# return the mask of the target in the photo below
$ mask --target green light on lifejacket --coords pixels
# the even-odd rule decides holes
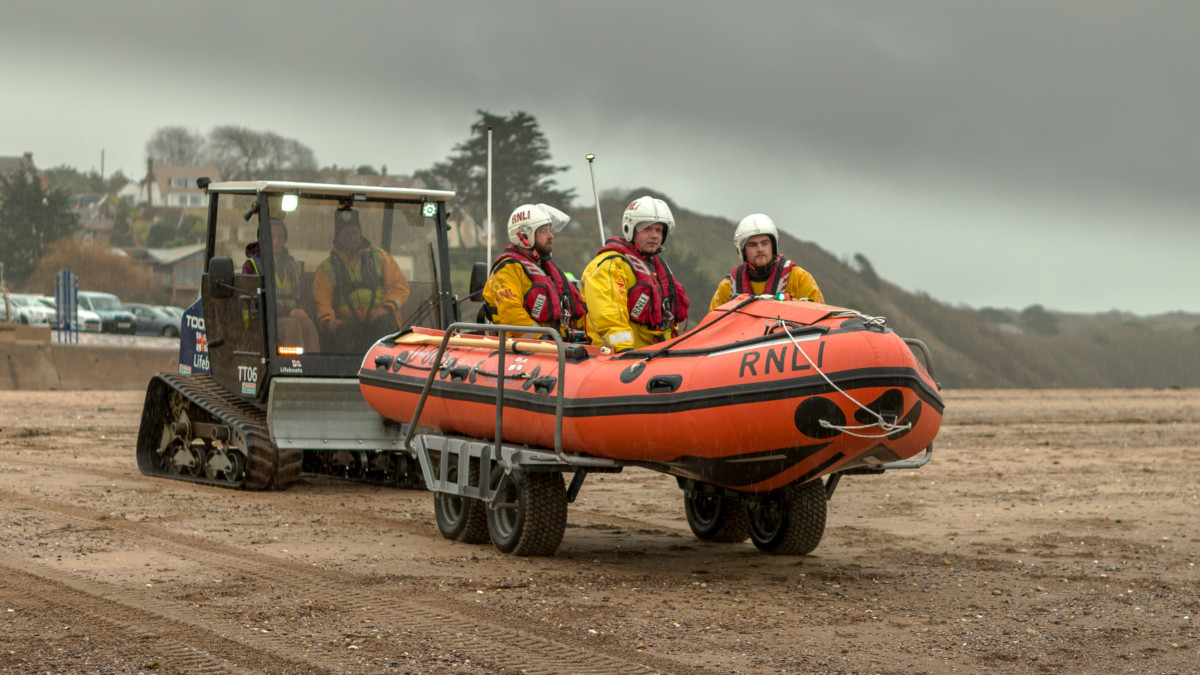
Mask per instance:
[[[422,213],[423,217],[428,218],[432,218],[436,216],[437,212],[437,206],[436,202],[427,202],[422,205]]]

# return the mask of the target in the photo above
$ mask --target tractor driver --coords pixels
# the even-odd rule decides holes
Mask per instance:
[[[556,328],[565,340],[572,340],[576,329],[582,337],[586,310],[581,294],[559,267],[551,261],[554,233],[562,229],[570,219],[566,214],[546,204],[523,204],[514,210],[507,225],[510,244],[497,258],[483,291],[484,307],[491,322],[496,324],[549,327]],[[530,334],[536,338],[544,335]]]
[[[734,238],[735,247],[743,262],[732,270],[729,276],[722,279],[710,303],[710,311],[730,300],[734,294],[774,294],[785,292],[793,299],[805,299],[824,303],[823,295],[814,278],[810,273],[778,254],[778,231],[772,219],[763,214],[751,214],[743,219],[735,229]]]
[[[327,352],[348,353],[363,353],[378,337],[398,330],[400,323],[400,308],[410,295],[408,281],[390,253],[371,244],[362,234],[358,211],[344,206],[335,212],[333,247],[329,256],[317,268],[312,285],[319,326]]]

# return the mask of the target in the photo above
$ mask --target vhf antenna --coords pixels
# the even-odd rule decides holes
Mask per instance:
[[[595,154],[587,154],[585,157],[589,164],[593,194],[596,206],[597,220],[601,241],[601,247],[605,242],[604,230],[602,224],[600,203],[597,196],[596,185],[594,173],[594,166]]]
[[[487,180],[486,203],[487,243],[487,264],[492,264],[493,225],[492,202],[492,140],[493,130],[490,125],[487,129]]]

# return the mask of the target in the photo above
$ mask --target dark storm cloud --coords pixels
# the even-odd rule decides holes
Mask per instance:
[[[229,123],[271,130],[311,146],[321,164],[387,164],[395,172],[410,172],[440,161],[466,136],[478,108],[502,115],[522,109],[538,117],[558,164],[573,167],[561,180],[590,200],[583,154],[595,151],[601,188],[655,186],[694,209],[734,218],[763,209],[842,256],[864,250],[889,277],[951,301],[1018,306],[1044,292],[1047,306],[1133,307],[1148,297],[1172,309],[1196,304],[1178,291],[1200,281],[1180,272],[1156,291],[1120,287],[1111,296],[1070,289],[1105,285],[1107,270],[1123,264],[1141,284],[1157,269],[1181,269],[1186,259],[1164,265],[1151,245],[1126,238],[1137,227],[1173,240],[1173,249],[1200,248],[1193,224],[1200,209],[1200,137],[1192,128],[1199,117],[1200,3],[1087,1],[723,2],[700,1],[318,2],[11,2],[0,24],[0,84],[11,103],[0,131],[0,155],[32,150],[49,163],[88,167],[99,148],[108,148],[110,166],[140,176],[144,141],[158,127],[180,123],[201,132]],[[1012,257],[1049,247],[1021,278],[1019,296],[998,282]],[[1071,261],[1075,241],[1103,230],[1115,238],[1088,242],[1086,260]],[[947,253],[927,262],[921,256],[934,251],[971,250],[973,258]],[[905,232],[918,232],[937,247],[905,242]],[[981,209],[987,209],[987,226],[975,223]]]
[[[480,107],[560,115],[617,132],[625,126],[673,127],[702,147],[714,135],[752,150],[838,163],[873,172],[917,171],[1072,190],[1138,190],[1192,201],[1200,157],[1200,135],[1186,132],[1200,115],[1200,80],[1195,73],[1200,6],[1195,3],[891,2],[870,3],[720,2],[437,2],[82,3],[17,5],[7,36],[48,59],[116,58],[126,75],[183,80],[197,73],[240,77],[245,84],[282,75],[329,87],[370,85],[379,104],[419,95],[470,111]]]

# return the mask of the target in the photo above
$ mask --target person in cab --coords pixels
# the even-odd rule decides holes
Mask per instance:
[[[583,298],[589,309],[586,324],[587,335],[592,344],[618,352],[645,347],[674,337],[678,332],[678,324],[687,318],[689,302],[682,284],[675,279],[661,253],[667,237],[674,231],[675,222],[669,207],[663,200],[644,195],[629,204],[622,217],[622,236],[610,238],[586,267],[581,277]]]
[[[571,341],[578,330],[581,334],[587,310],[580,292],[570,281],[568,276],[551,259],[555,232],[560,231],[569,221],[569,217],[561,211],[546,204],[523,204],[515,209],[510,217],[507,229],[510,243],[498,257],[492,267],[483,291],[484,307],[490,321],[495,324],[556,328],[565,340]],[[542,334],[530,333],[534,337],[548,337]]]
[[[734,245],[743,262],[731,271],[730,275],[722,279],[710,303],[710,311],[727,302],[736,294],[769,295],[785,293],[793,299],[805,299],[824,303],[823,295],[812,275],[778,253],[778,231],[772,219],[763,214],[752,214],[741,220],[734,233]]]
[[[333,247],[329,256],[316,269],[312,287],[319,329],[330,352],[345,353],[365,352],[376,338],[398,330],[401,321],[400,309],[411,293],[407,279],[391,254],[363,238],[358,210],[342,207],[335,212]]]

